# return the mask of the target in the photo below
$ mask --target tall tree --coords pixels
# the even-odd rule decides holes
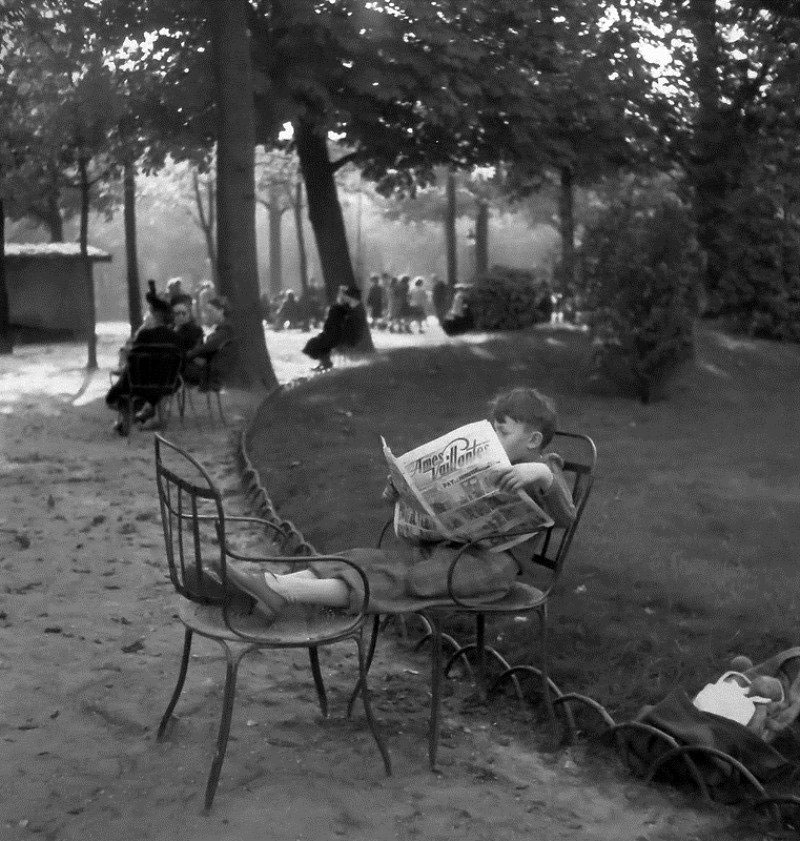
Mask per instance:
[[[249,38],[246,21],[245,0],[211,0],[207,7],[211,29],[217,100],[217,186],[218,266],[220,289],[232,300],[234,328],[240,344],[238,374],[241,385],[250,386],[258,383],[270,388],[277,383],[267,352],[260,314],[256,248],[254,159],[255,133]]]

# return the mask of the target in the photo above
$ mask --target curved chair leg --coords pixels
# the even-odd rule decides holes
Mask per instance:
[[[387,777],[392,775],[391,761],[388,752],[380,734],[372,709],[367,679],[367,665],[364,647],[363,634],[359,633],[355,638],[358,652],[359,670],[359,682],[365,715],[371,732],[381,754]]]
[[[317,646],[310,646],[308,650],[312,673],[323,719],[328,717],[328,706],[326,692],[319,662],[319,654]]]
[[[539,617],[541,625],[541,657],[542,691],[544,696],[546,709],[550,723],[551,733],[554,745],[559,743],[558,726],[552,699],[549,690],[550,679],[549,672],[548,639],[547,605],[546,603],[536,612]]]
[[[431,662],[431,705],[428,736],[429,744],[429,763],[431,770],[435,770],[438,746],[439,732],[439,714],[441,682],[442,639],[441,624],[439,617],[433,614],[427,617],[431,625],[432,631]]]
[[[381,624],[381,618],[380,614],[376,614],[373,618],[373,623],[368,651],[366,656],[365,671],[369,672],[373,660]],[[361,690],[361,678],[360,676],[352,692],[348,701],[346,717],[351,718],[355,702]]]
[[[185,628],[184,646],[177,683],[166,710],[160,722],[156,737],[159,742],[162,739],[167,726],[182,691],[187,673],[192,639],[193,633],[191,629]]]
[[[205,813],[209,812],[213,802],[226,752],[234,703],[238,668],[241,660],[247,649],[235,657],[226,645],[226,681],[223,696],[223,706],[214,758],[207,783],[205,795]]]
[[[223,425],[227,425],[227,419],[224,412],[221,397],[220,391],[215,391],[218,409],[221,422],[222,420]]]

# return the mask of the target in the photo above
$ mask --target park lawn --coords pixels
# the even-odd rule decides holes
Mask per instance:
[[[744,653],[756,661],[800,642],[797,561],[800,542],[800,449],[797,438],[800,427],[800,347],[735,337],[710,325],[698,327],[696,358],[669,390],[668,397],[646,406],[598,386],[587,377],[588,340],[584,334],[556,329],[480,336],[442,346],[383,352],[367,363],[353,364],[303,383],[260,409],[249,437],[250,452],[277,509],[294,523],[320,552],[373,544],[389,512],[379,502],[386,474],[379,434],[399,453],[467,421],[484,418],[486,402],[499,388],[530,383],[556,398],[563,428],[587,432],[596,440],[599,454],[595,487],[574,542],[552,613],[551,657],[553,679],[562,690],[588,694],[607,706],[619,721],[680,685],[692,694],[727,668],[731,656]],[[496,627],[500,648],[513,663],[522,659],[519,622]]]

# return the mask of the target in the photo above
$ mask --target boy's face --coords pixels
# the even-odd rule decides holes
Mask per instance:
[[[542,433],[522,421],[518,421],[508,417],[493,419],[493,427],[508,457],[512,464],[529,459],[537,453],[542,441]]]

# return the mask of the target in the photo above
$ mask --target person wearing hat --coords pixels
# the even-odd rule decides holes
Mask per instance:
[[[364,330],[368,329],[365,310],[361,301],[361,292],[356,285],[339,286],[336,302],[330,308],[320,334],[310,339],[301,351],[319,363],[313,370],[326,371],[334,366],[330,355],[334,349],[342,347],[355,347],[361,338]]]
[[[172,317],[172,309],[169,303],[158,296],[155,289],[155,281],[148,281],[149,290],[145,296],[149,309],[147,322],[136,332],[131,346],[135,348],[143,345],[158,344],[179,347],[177,335],[171,327]],[[128,421],[128,402],[133,399],[135,403],[142,403],[136,416],[137,420],[143,422],[155,415],[155,407],[139,399],[135,392],[131,392],[127,371],[123,369],[117,382],[112,385],[105,397],[107,405],[121,414],[113,429],[123,436],[129,434]]]

